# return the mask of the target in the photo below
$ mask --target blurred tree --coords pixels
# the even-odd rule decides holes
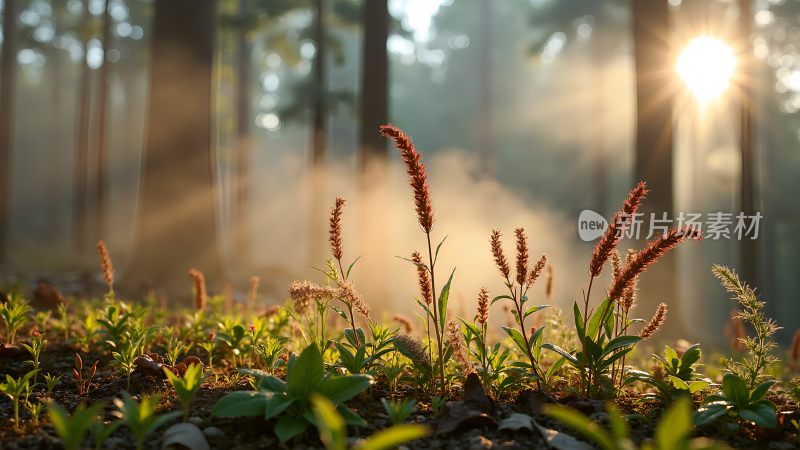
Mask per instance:
[[[108,126],[109,112],[107,95],[111,62],[109,58],[109,51],[111,47],[111,35],[112,19],[110,15],[111,0],[105,0],[102,23],[102,63],[100,67],[98,94],[97,98],[98,124],[97,163],[96,169],[95,188],[95,233],[98,239],[107,239],[106,233],[108,185],[108,169],[109,133]]]
[[[83,0],[82,18],[78,31],[78,36],[82,44],[82,55],[79,73],[79,81],[76,102],[76,109],[74,157],[73,196],[73,238],[76,251],[80,254],[85,254],[87,244],[86,218],[88,210],[88,164],[91,88],[91,71],[88,60],[89,48],[89,42],[93,35],[92,26],[94,21],[89,9],[89,0]]]
[[[152,41],[149,107],[141,186],[140,211],[137,217],[134,260],[126,276],[129,281],[172,290],[184,284],[188,267],[199,267],[212,284],[219,284],[222,273],[217,243],[215,206],[212,175],[211,130],[211,78],[215,24],[216,0],[173,0],[155,2]]]
[[[380,125],[388,122],[388,63],[387,42],[389,31],[389,17],[387,0],[364,1],[362,17],[363,35],[363,49],[360,102],[360,125],[359,158],[362,171],[376,160],[384,160],[386,156],[386,140],[380,136],[377,130]]]
[[[8,255],[8,233],[10,220],[11,180],[11,157],[13,145],[13,127],[14,89],[17,46],[16,39],[17,0],[5,0],[3,12],[3,38],[0,56],[0,263],[6,262]]]

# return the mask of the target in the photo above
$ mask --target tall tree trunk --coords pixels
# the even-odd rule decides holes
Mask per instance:
[[[636,80],[637,108],[635,171],[635,181],[646,181],[651,191],[643,205],[644,218],[649,219],[651,213],[655,213],[659,219],[664,212],[673,217],[673,146],[672,142],[673,124],[672,110],[674,79],[673,62],[670,50],[670,11],[666,0],[632,0],[631,5],[632,10]],[[671,309],[671,316],[677,320],[670,321],[670,335],[679,335],[682,331],[682,316],[679,310],[680,304],[676,297],[675,254],[670,252],[642,278],[640,286],[642,292],[640,306],[641,314],[646,315],[654,311],[658,302],[668,301]]]
[[[492,5],[491,0],[480,0],[480,15],[479,24],[480,28],[479,67],[479,105],[480,111],[478,137],[479,166],[482,174],[487,175],[491,172],[490,162],[492,118],[491,107],[491,72],[492,68],[491,59],[492,33],[491,21]]]
[[[313,103],[312,136],[312,164],[316,167],[323,163],[326,143],[326,95],[326,79],[327,39],[325,27],[325,0],[315,0],[315,19],[313,31],[314,39],[317,45],[314,66],[315,89]]]
[[[740,135],[741,157],[741,179],[740,192],[741,212],[748,216],[753,216],[756,212],[756,207],[754,181],[754,166],[755,162],[752,131],[754,101],[753,100],[753,58],[752,47],[749,40],[751,33],[752,13],[751,2],[747,0],[738,0],[740,12],[738,22],[739,30],[738,34],[739,40],[738,71],[741,75],[741,80],[738,85],[740,93]],[[758,285],[758,255],[756,241],[745,237],[740,242],[741,247],[740,261],[743,279],[752,285]]]
[[[0,57],[0,263],[6,262],[8,257],[8,249],[10,222],[11,185],[11,159],[13,148],[13,122],[14,94],[17,38],[16,34],[17,4],[16,0],[6,0],[3,13],[3,39]]]
[[[216,2],[212,0],[171,0],[154,2],[154,12],[147,124],[148,128],[144,152],[140,207],[137,217],[134,259],[124,281],[127,286],[152,287],[186,292],[187,277],[185,272],[192,266],[204,271],[211,285],[220,285],[222,272],[217,241],[215,205],[212,170],[211,102]]]
[[[384,161],[387,153],[385,139],[380,136],[378,130],[379,126],[388,122],[388,58],[386,42],[388,38],[389,18],[387,0],[371,0],[363,3],[363,52],[362,65],[360,115],[359,161],[361,170],[365,170],[374,162]]]
[[[103,60],[99,75],[98,106],[98,144],[95,193],[95,233],[98,239],[109,239],[106,235],[108,184],[108,121],[109,112],[107,97],[110,68],[110,62],[108,55],[111,45],[111,33],[112,19],[110,15],[110,0],[106,0],[104,8],[102,42]]]
[[[90,36],[86,35],[83,42],[83,58],[80,69],[80,76],[77,97],[75,142],[74,153],[73,200],[73,238],[75,251],[80,255],[86,254],[87,242],[86,218],[88,210],[87,206],[88,198],[88,156],[90,119],[91,109],[90,105],[91,97],[91,70],[88,64],[88,55]],[[88,0],[83,0],[84,22],[81,26],[84,30],[88,29],[89,22],[93,20],[88,8]]]
[[[238,82],[236,87],[237,123],[235,158],[234,207],[234,242],[237,258],[244,258],[246,261],[239,261],[246,263],[248,254],[247,247],[250,241],[250,228],[248,208],[250,180],[250,160],[251,156],[250,139],[251,98],[250,91],[251,50],[248,38],[248,29],[244,27],[239,33],[238,52]],[[244,16],[247,12],[247,0],[239,0],[239,15]]]

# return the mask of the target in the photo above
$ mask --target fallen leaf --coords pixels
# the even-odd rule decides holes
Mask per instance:
[[[442,419],[438,423],[436,434],[447,434],[463,427],[476,428],[484,426],[489,426],[494,427],[497,425],[495,420],[491,416],[470,407],[461,402],[449,402],[446,406]]]
[[[547,443],[550,448],[558,450],[593,450],[596,448],[585,442],[577,440],[576,438],[568,434],[552,429],[544,427],[533,421],[533,423]]]
[[[498,430],[506,430],[517,431],[523,429],[533,431],[533,424],[534,422],[532,417],[526,414],[518,413],[513,413],[508,418],[504,419],[499,423]]]
[[[179,423],[171,426],[165,431],[162,446],[162,450],[177,445],[193,450],[210,450],[210,447],[202,431],[195,425],[191,423]]]

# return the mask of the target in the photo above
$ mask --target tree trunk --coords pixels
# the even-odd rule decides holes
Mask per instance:
[[[651,191],[643,205],[644,218],[648,224],[650,213],[655,213],[659,219],[664,212],[673,218],[673,146],[672,142],[673,124],[672,110],[674,79],[673,61],[670,50],[670,11],[666,0],[633,0],[631,4],[632,10],[636,77],[637,113],[635,166],[635,181],[646,181]],[[644,316],[652,314],[658,302],[665,301],[669,303],[672,320],[669,327],[670,335],[680,335],[683,327],[679,301],[676,297],[675,254],[670,252],[642,277],[639,313]]]
[[[211,99],[216,2],[212,0],[172,0],[155,2],[152,40],[150,85],[147,123],[148,131],[145,144],[139,210],[137,217],[134,259],[124,281],[129,287],[157,287],[171,291],[189,292],[187,270],[192,266],[204,271],[211,285],[220,285],[222,272],[217,241],[215,202],[213,182]]]
[[[107,103],[108,81],[110,70],[110,62],[108,55],[110,48],[112,20],[110,16],[110,0],[106,0],[104,8],[102,42],[103,60],[99,75],[98,106],[98,145],[95,192],[95,234],[98,239],[109,239],[106,235],[108,176],[108,107]]]
[[[492,121],[491,104],[491,72],[492,68],[491,57],[492,35],[492,22],[491,18],[492,8],[492,0],[480,0],[480,17],[479,22],[480,30],[479,65],[479,109],[480,107],[478,138],[479,168],[482,174],[488,176],[491,172],[490,162]]]
[[[16,34],[17,4],[16,0],[6,0],[3,13],[3,39],[0,57],[0,263],[6,262],[8,258],[8,249],[10,222],[11,184],[11,169],[13,145],[13,119],[16,54]]]
[[[389,17],[387,4],[386,0],[365,1],[363,7],[363,48],[360,113],[360,121],[359,160],[361,171],[365,170],[374,162],[384,161],[387,155],[385,139],[381,137],[378,131],[379,126],[388,122],[388,57],[386,44],[388,37]]]
[[[315,93],[313,101],[312,140],[312,163],[315,168],[323,163],[326,143],[326,107],[325,103],[326,97],[326,67],[327,51],[325,25],[325,0],[315,0],[315,8],[316,14],[313,30],[314,39],[317,45],[314,65]]]
[[[91,70],[87,62],[89,36],[85,36],[83,43],[83,57],[80,74],[79,86],[77,96],[75,144],[74,151],[73,209],[73,239],[76,252],[80,255],[86,254],[87,243],[86,218],[87,214],[88,166],[88,159],[91,89]],[[83,28],[86,29],[92,18],[88,10],[88,0],[84,0],[83,4],[84,18]]]
[[[249,40],[247,35],[248,29],[244,27],[239,33],[238,52],[238,82],[236,87],[237,123],[235,158],[234,207],[234,237],[233,242],[235,253],[240,258],[245,258],[239,263],[246,263],[248,255],[248,245],[250,241],[250,227],[248,209],[250,178],[250,159],[251,155],[250,142],[250,135],[251,101],[249,85],[250,81],[251,59]],[[239,16],[247,14],[247,0],[239,0]]]

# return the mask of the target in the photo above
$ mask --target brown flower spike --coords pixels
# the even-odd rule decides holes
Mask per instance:
[[[449,320],[447,326],[447,337],[453,351],[453,356],[465,377],[475,372],[475,368],[469,360],[463,341],[460,326],[453,320]]]
[[[486,287],[481,287],[478,297],[478,303],[477,308],[476,321],[484,326],[488,322],[489,316],[489,308],[490,306],[489,293]]]
[[[679,244],[687,239],[701,240],[702,236],[700,232],[693,228],[689,227],[672,229],[666,234],[657,239],[652,241],[643,249],[632,256],[618,276],[614,279],[609,293],[609,297],[615,300],[620,299],[626,289],[630,289],[637,277],[650,265]]]
[[[416,211],[418,216],[419,224],[426,233],[430,233],[434,222],[434,218],[429,186],[425,167],[421,160],[421,155],[416,149],[410,137],[401,130],[395,126],[390,124],[380,125],[380,132],[383,137],[390,138],[395,141],[395,145],[400,151],[402,160],[406,166],[408,176],[413,192]]]
[[[639,182],[630,192],[621,209],[616,212],[603,235],[596,245],[590,261],[589,272],[591,277],[597,277],[602,271],[604,265],[611,255],[612,250],[614,250],[622,239],[622,234],[631,219],[637,211],[639,206],[649,191],[648,191],[644,182]]]
[[[517,252],[516,257],[516,281],[521,286],[525,284],[528,276],[528,262],[529,256],[528,251],[527,238],[522,227],[515,229],[516,241],[516,248]]]
[[[491,250],[497,266],[501,274],[507,281],[510,276],[510,269],[509,264],[505,256],[502,248],[501,237],[502,236],[499,230],[493,230],[491,236]]]
[[[412,261],[415,265],[417,269],[419,288],[420,286],[420,293],[424,302],[428,305],[430,305],[433,298],[431,281],[429,272],[422,260],[420,253],[415,251],[412,255]]]
[[[666,318],[667,312],[667,306],[664,302],[658,305],[658,306],[656,311],[651,319],[641,330],[639,334],[640,338],[645,339],[650,337],[661,328]]]
[[[104,280],[105,280],[109,290],[111,293],[113,291],[114,277],[114,268],[107,248],[104,240],[98,240],[97,247],[100,261],[100,265],[103,275]]]
[[[343,198],[337,197],[331,212],[329,223],[329,239],[333,256],[338,262],[343,258],[342,229],[341,220],[343,207],[346,202]]]
[[[547,255],[541,255],[534,266],[534,267],[529,274],[526,282],[527,288],[530,288],[536,281],[540,276],[545,267],[547,260]]]
[[[194,283],[194,301],[195,309],[199,311],[205,308],[207,299],[206,282],[203,272],[192,267],[188,272]]]

